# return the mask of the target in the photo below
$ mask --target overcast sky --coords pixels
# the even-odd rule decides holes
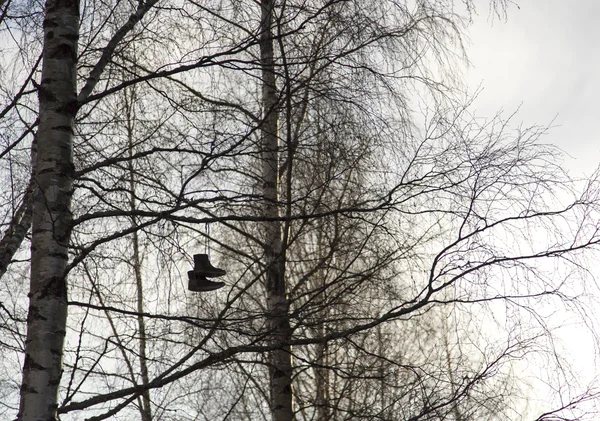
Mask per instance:
[[[506,20],[489,19],[486,7],[482,5],[478,10],[479,14],[471,30],[468,51],[472,65],[468,70],[468,80],[473,90],[481,83],[484,89],[476,104],[479,115],[491,115],[501,108],[507,111],[512,111],[521,105],[521,111],[517,116],[525,125],[550,123],[556,116],[555,124],[559,126],[552,130],[545,140],[561,147],[575,159],[565,160],[565,165],[579,175],[581,170],[589,175],[600,162],[600,145],[598,138],[600,116],[598,103],[600,96],[600,4],[600,0],[516,0],[520,8],[514,5],[509,7]]]
[[[535,124],[544,125],[552,122],[556,125],[542,141],[559,146],[572,157],[564,160],[564,166],[575,176],[590,175],[600,163],[600,38],[600,0],[515,0],[519,6],[510,6],[505,20],[489,19],[484,0],[480,1],[479,15],[471,29],[467,50],[471,65],[467,71],[469,85],[473,91],[481,84],[483,90],[475,104],[478,116],[493,116],[500,108],[510,113],[520,106],[517,120],[526,126]],[[595,375],[594,342],[588,331],[569,325],[562,332],[563,339],[571,354],[573,363],[588,382]]]

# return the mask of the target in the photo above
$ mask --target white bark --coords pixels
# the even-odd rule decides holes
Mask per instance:
[[[280,347],[270,354],[270,395],[273,421],[290,421],[294,419],[292,391],[292,365],[290,344],[291,332],[288,313],[289,305],[286,294],[285,271],[285,262],[283,254],[281,235],[281,222],[274,219],[280,217],[278,187],[279,157],[277,97],[274,63],[274,52],[272,32],[273,12],[274,0],[261,0],[260,52],[261,56],[263,118],[261,129],[263,195],[265,200],[264,217],[272,219],[264,224],[265,232],[264,248],[266,260],[266,287],[269,331],[271,332],[273,342]]]
[[[69,242],[72,217],[70,210],[70,203],[73,187],[73,168],[72,149],[74,116],[77,110],[76,91],[76,70],[79,12],[78,0],[47,0],[44,24],[44,48],[41,85],[39,89],[40,111],[40,123],[37,135],[37,156],[34,169],[30,300],[20,405],[18,416],[18,421],[47,421],[56,419],[57,396],[62,370],[62,357],[67,315],[67,302],[66,269],[68,258],[67,250]]]

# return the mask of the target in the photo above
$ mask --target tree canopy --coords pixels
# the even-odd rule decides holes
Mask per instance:
[[[513,116],[476,117],[471,107],[475,93],[465,92],[458,69],[468,56],[462,41],[478,6],[510,19],[511,2],[356,0],[89,1],[61,0],[33,1],[1,0],[0,175],[6,188],[1,191],[0,286],[0,414],[9,420],[205,420],[521,420],[595,419],[594,385],[577,384],[555,339],[553,313],[558,308],[586,316],[587,260],[597,249],[598,184],[593,176],[583,188],[561,168],[560,151],[540,141],[548,127],[518,125]],[[201,292],[191,284],[216,275],[193,259],[201,253],[226,272],[223,288]],[[535,407],[542,384],[555,391],[552,400]]]

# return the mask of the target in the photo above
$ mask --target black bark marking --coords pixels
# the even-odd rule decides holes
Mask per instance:
[[[73,132],[73,130],[71,126],[60,125],[58,126],[54,126],[53,129],[59,131],[60,131],[72,134]],[[62,111],[63,109],[59,110]]]
[[[56,0],[54,1],[49,1],[48,4],[46,14],[50,14],[58,9],[61,10],[69,9],[73,9],[77,11],[77,15],[79,12],[79,0]]]
[[[76,43],[79,39],[79,35],[70,33],[68,34],[63,35],[63,38],[67,40],[71,41],[74,43]]]
[[[57,99],[53,92],[52,92],[45,87],[45,83],[43,82],[41,83],[43,84],[38,87],[38,95],[40,102],[56,102]]]
[[[64,107],[64,111],[70,115],[71,117],[75,117],[80,105],[79,104],[77,100],[75,99],[76,100],[69,101]],[[73,132],[72,127],[70,131],[72,134]]]
[[[46,369],[47,368],[35,362],[33,358],[28,354],[27,354],[25,358],[24,365],[24,369],[27,369],[45,371]]]
[[[66,282],[63,277],[56,276],[49,279],[39,297],[39,299],[44,299],[49,296],[56,298],[66,298],[67,292]]]
[[[22,394],[27,393],[31,393],[36,394],[38,393],[36,389],[25,384],[23,384],[20,389]]]
[[[61,43],[54,48],[48,52],[48,58],[53,59],[69,59],[75,61],[76,57],[75,56],[75,50],[72,44]]]
[[[45,320],[47,319],[43,316],[42,316],[37,306],[31,306],[28,315],[27,319],[27,323],[29,323],[33,321],[34,320]],[[30,293],[32,297],[33,295],[34,294]]]

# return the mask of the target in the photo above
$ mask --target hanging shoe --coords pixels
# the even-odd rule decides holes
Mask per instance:
[[[212,291],[223,287],[226,284],[223,282],[214,282],[207,279],[205,277],[196,275],[194,271],[188,271],[188,290],[196,292],[201,292]]]
[[[197,254],[193,256],[194,258],[194,272],[197,277],[209,277],[207,278],[215,277],[219,277],[225,275],[226,271],[222,269],[213,267],[210,262],[207,254]]]

